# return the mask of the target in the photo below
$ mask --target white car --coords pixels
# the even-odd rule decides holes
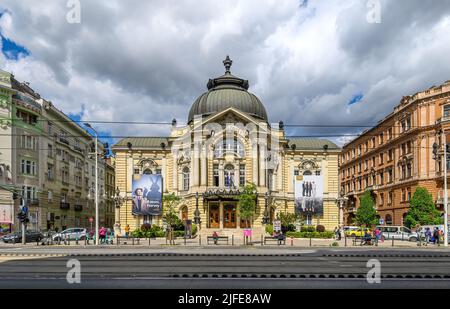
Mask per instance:
[[[414,232],[412,232],[409,228],[402,226],[377,226],[377,227],[382,233],[382,238],[386,239],[402,240],[414,242],[418,241],[418,234]]]
[[[60,241],[69,240],[74,240],[78,239],[79,240],[83,240],[85,239],[87,234],[87,230],[84,228],[70,228],[56,234],[52,235],[53,241],[57,241],[62,240]]]

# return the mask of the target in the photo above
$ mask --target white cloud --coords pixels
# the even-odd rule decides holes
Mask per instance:
[[[234,61],[232,73],[250,81],[250,90],[262,99],[272,122],[349,125],[375,123],[389,113],[402,97],[449,79],[450,63],[444,60],[450,52],[449,19],[449,5],[428,0],[411,0],[407,2],[390,0],[381,1],[382,24],[368,24],[366,20],[367,8],[364,1],[309,1],[306,7],[299,1],[193,1],[92,1],[82,0],[81,24],[67,24],[65,1],[40,0],[38,5],[32,0],[3,0],[1,6],[9,11],[0,20],[0,29],[5,36],[27,48],[32,55],[14,62],[0,55],[1,68],[13,72],[19,80],[29,81],[34,89],[67,113],[83,113],[85,119],[115,121],[170,121],[176,117],[180,123],[186,121],[190,105],[206,88],[207,79],[223,74],[222,60],[228,53]],[[100,129],[110,131],[115,135],[167,135],[170,127],[134,125],[97,125]],[[334,141],[342,143],[355,128],[319,128],[290,129],[289,134],[343,134]],[[356,92],[364,95],[363,101],[348,107],[347,102]]]

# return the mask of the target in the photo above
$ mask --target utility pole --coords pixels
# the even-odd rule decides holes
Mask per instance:
[[[443,129],[443,136],[444,140],[443,144],[444,146],[444,157],[445,161],[444,172],[444,220],[444,246],[447,247],[448,245],[448,207],[447,209],[448,203],[447,180],[447,147],[445,131]]]
[[[94,131],[95,135],[95,152],[94,150],[95,158],[95,244],[98,245],[99,243],[99,220],[98,199],[98,134],[96,130],[88,123],[84,123],[84,125],[90,128]]]

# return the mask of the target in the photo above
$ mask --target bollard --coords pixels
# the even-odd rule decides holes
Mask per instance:
[[[84,244],[86,247],[87,243],[87,235],[85,235],[84,238]]]
[[[312,245],[312,238],[310,236],[310,248]]]
[[[264,245],[263,242],[263,235],[261,235],[261,245],[263,246]]]
[[[201,247],[201,235],[199,235],[199,244]]]
[[[186,245],[186,235],[184,238],[184,245]]]
[[[232,235],[232,246],[234,246],[234,235]]]
[[[80,244],[79,243],[78,238],[78,233],[76,236],[76,245]]]
[[[347,246],[347,238],[344,234],[344,242],[346,248]]]
[[[119,246],[120,239],[118,235],[116,238],[116,245]]]
[[[392,237],[392,247],[394,247],[394,237]]]
[[[292,235],[291,238],[291,246],[293,246],[294,239]]]
[[[134,237],[132,237],[132,244],[134,247]]]

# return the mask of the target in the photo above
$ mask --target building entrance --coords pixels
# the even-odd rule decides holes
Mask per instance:
[[[224,217],[224,222],[223,224],[224,228],[236,228],[237,224],[236,215],[236,205],[233,203],[224,203],[223,209],[224,213],[223,219]]]

